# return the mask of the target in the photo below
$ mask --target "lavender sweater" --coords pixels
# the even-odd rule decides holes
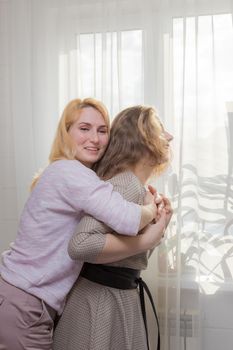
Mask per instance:
[[[100,180],[93,171],[75,160],[60,160],[53,163],[46,168],[26,203],[22,214],[16,239],[11,245],[11,249],[3,253],[1,272],[2,277],[8,282],[42,299],[60,314],[63,309],[66,296],[79,274],[83,263],[71,260],[67,252],[68,243],[84,212],[107,224],[113,230],[123,234],[136,235],[139,229],[141,214],[140,207],[136,204],[130,203],[123,199],[119,193],[113,191],[113,185]]]

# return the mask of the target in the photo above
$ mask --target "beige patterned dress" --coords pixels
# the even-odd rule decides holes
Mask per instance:
[[[54,336],[54,350],[146,350],[147,348],[145,329],[142,316],[138,290],[136,289],[121,290],[101,285],[88,280],[80,276],[74,285],[67,299],[66,306],[55,331]],[[111,228],[89,216],[84,216],[78,226],[76,234],[73,237],[69,246],[69,254],[74,258],[92,263],[94,263],[98,255],[102,250],[105,243],[105,233],[111,232]],[[136,176],[131,172],[125,172],[116,176],[109,180],[113,185],[115,190],[121,193],[124,198],[135,203],[142,204],[145,193],[145,189]],[[148,258],[151,252],[147,252],[133,256],[117,262],[104,265],[125,267],[140,270],[147,268]]]

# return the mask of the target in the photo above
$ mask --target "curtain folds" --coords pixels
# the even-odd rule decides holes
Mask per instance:
[[[59,115],[70,98],[91,96],[101,99],[108,107],[112,116],[126,106],[143,103],[155,105],[166,127],[174,136],[172,166],[161,179],[155,180],[155,185],[173,201],[174,213],[166,238],[151,258],[149,269],[144,274],[152,289],[160,316],[162,339],[162,350],[220,350],[218,339],[222,339],[221,329],[231,330],[226,335],[226,350],[230,349],[232,326],[227,325],[227,318],[221,313],[226,312],[230,316],[233,311],[232,301],[233,285],[233,134],[233,35],[232,22],[233,6],[230,0],[117,0],[8,0],[8,33],[10,60],[9,77],[13,131],[18,207],[19,214],[27,195],[31,177],[35,171],[46,166],[49,151]],[[151,332],[151,343],[155,344],[154,322],[148,309]]]

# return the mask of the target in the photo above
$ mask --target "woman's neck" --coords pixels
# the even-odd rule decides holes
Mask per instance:
[[[131,170],[138,178],[143,185],[145,184],[148,179],[149,179],[152,174],[153,170],[153,167],[149,165],[147,161],[142,160],[132,167]]]

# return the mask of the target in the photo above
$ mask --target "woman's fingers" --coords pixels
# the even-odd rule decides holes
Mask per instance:
[[[164,209],[162,209],[161,212],[160,216],[157,221],[155,225],[157,225],[157,227],[159,230],[160,232],[161,230],[161,235],[162,233],[163,235],[166,228],[166,213]]]
[[[162,199],[160,195],[156,189],[156,187],[155,189],[152,185],[148,185],[148,189],[153,196],[154,196],[154,200],[156,204],[159,204],[160,203]]]
[[[145,205],[150,204],[154,202],[154,197],[151,193],[150,191],[146,191],[146,193],[144,199],[144,203]]]
[[[157,190],[151,185],[148,185],[148,189],[150,192],[150,193],[154,195],[156,192],[157,194]]]
[[[152,185],[148,185],[148,191],[149,189],[148,196],[151,194],[154,198],[154,203],[156,204],[157,208],[157,212],[155,217],[155,221],[158,222],[159,219],[160,221],[162,211],[164,211],[164,213],[166,217],[166,227],[170,221],[171,218],[173,213],[173,210],[169,199],[162,194],[157,191]],[[151,201],[151,196],[150,199]]]

